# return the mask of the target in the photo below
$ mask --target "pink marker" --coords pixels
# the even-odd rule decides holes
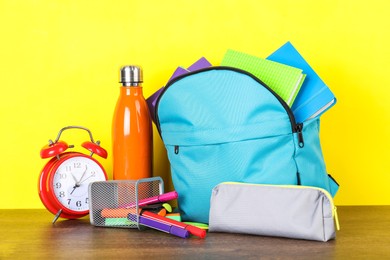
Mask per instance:
[[[152,204],[161,203],[176,199],[177,197],[178,199],[178,193],[175,191],[171,191],[173,192],[168,192],[160,195],[148,198],[142,199],[138,201],[138,206],[140,206],[140,207]],[[135,203],[131,203],[131,204],[124,205],[123,207],[132,208],[130,207],[135,207],[136,204]]]

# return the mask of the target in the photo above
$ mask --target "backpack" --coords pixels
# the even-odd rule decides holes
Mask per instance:
[[[331,176],[327,173],[320,144],[319,135],[320,121],[319,117],[297,124],[289,106],[271,89],[258,78],[246,71],[230,67],[215,66],[185,74],[169,82],[158,98],[156,105],[156,125],[165,146],[170,164],[173,185],[179,195],[178,205],[183,221],[208,223],[211,193],[215,186],[223,182],[241,182],[263,184],[300,185],[319,187],[325,189],[334,197],[338,189],[338,185]]]

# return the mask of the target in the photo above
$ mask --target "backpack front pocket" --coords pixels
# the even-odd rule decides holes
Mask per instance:
[[[240,141],[200,145],[166,145],[169,160],[171,164],[171,170],[172,178],[175,188],[179,195],[178,204],[183,220],[208,223],[210,200],[212,188],[219,183],[227,181],[235,181],[255,183],[278,184],[297,184],[297,168],[294,159],[294,142],[290,133],[282,135],[265,138],[249,139]]]

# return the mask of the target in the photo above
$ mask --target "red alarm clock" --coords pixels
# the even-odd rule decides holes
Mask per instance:
[[[42,159],[51,158],[44,167],[40,175],[38,188],[41,201],[48,210],[55,215],[53,223],[60,217],[70,219],[74,219],[82,217],[89,213],[89,200],[88,187],[91,182],[107,180],[107,175],[103,167],[97,160],[92,157],[95,154],[103,158],[107,158],[107,151],[101,147],[99,141],[94,142],[91,132],[86,128],[79,126],[69,126],[61,129],[55,141],[50,140],[48,145],[45,145],[41,150],[40,155]],[[73,145],[68,145],[66,142],[59,140],[63,131],[69,129],[79,129],[87,131],[90,137],[90,141],[83,142],[82,146],[91,152],[89,155],[75,151],[69,152],[65,152],[69,148],[73,148]]]

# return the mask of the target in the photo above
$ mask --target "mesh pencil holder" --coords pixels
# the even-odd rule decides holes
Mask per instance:
[[[131,228],[136,228],[141,229],[139,222],[139,215],[140,209],[138,205],[138,201],[147,198],[160,195],[164,192],[164,185],[163,180],[159,177],[154,177],[152,178],[148,178],[136,180],[124,180],[104,181],[94,182],[89,185],[90,211],[90,221],[92,225],[106,227]]]

